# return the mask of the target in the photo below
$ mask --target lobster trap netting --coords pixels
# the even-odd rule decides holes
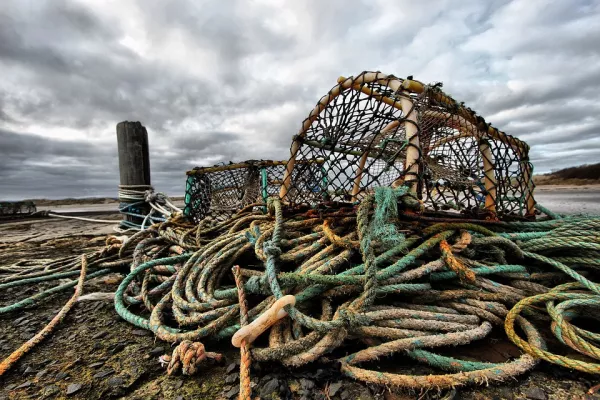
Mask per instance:
[[[264,160],[256,161],[252,160],[239,163],[222,164],[211,167],[197,167],[187,173],[184,214],[195,222],[205,221],[207,223],[225,221],[238,211],[253,204],[261,204],[266,203],[267,199],[278,194],[282,183],[287,161],[279,161]],[[314,190],[323,182],[321,170],[322,160],[308,160],[298,163],[298,169],[292,174],[295,186],[292,192]]]
[[[321,99],[305,120],[292,145],[292,152],[280,196],[287,204],[312,204],[323,201],[331,201],[356,203],[380,186],[408,186],[426,208],[433,211],[459,212],[477,218],[527,216],[533,215],[533,185],[527,144],[492,127],[472,111],[442,92],[440,84],[426,86],[411,78],[404,80],[380,73],[364,72],[356,77],[338,79],[338,84]],[[320,174],[324,177],[318,190],[298,190],[294,172],[303,161],[312,159],[325,159]]]

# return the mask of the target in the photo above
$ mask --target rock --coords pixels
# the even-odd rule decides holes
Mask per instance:
[[[15,388],[17,389],[22,389],[30,387],[32,384],[32,382],[31,381],[27,381],[25,382],[20,385]]]
[[[121,386],[125,383],[125,381],[122,377],[118,376],[114,376],[114,377],[109,378],[107,382],[108,386],[112,387],[116,387]]]
[[[58,393],[61,390],[55,385],[48,385],[42,389],[42,392],[44,396],[52,396]]]
[[[226,374],[228,374],[232,372],[237,367],[236,363],[232,363],[228,365],[226,370]]]
[[[180,379],[180,380],[175,381],[174,385],[174,389],[176,390],[180,389],[183,385],[184,381]]]
[[[108,376],[114,373],[114,370],[110,369],[106,369],[95,374],[93,376],[94,379],[100,379]]]
[[[92,339],[99,339],[104,337],[109,333],[106,331],[101,331],[92,336]]]
[[[279,392],[279,380],[276,378],[274,378],[270,380],[261,388],[260,393],[261,398],[268,398],[274,393],[278,394]]]
[[[228,398],[232,398],[236,396],[239,392],[239,385],[235,385],[227,392],[226,392],[225,396]]]
[[[48,373],[48,369],[44,369],[38,372],[37,373],[35,377],[38,379],[40,379]]]
[[[148,354],[152,356],[159,356],[163,354],[165,350],[164,351],[164,347],[160,346],[158,347],[156,347],[151,350],[150,350]]]
[[[32,374],[36,371],[30,366],[28,366],[23,373],[23,374],[27,375]]]
[[[537,387],[531,387],[524,391],[524,395],[529,399],[538,400],[546,400],[547,396],[545,392],[541,389]]]
[[[300,381],[300,383],[303,389],[309,391],[311,391],[315,386],[315,385],[314,381],[304,378],[303,377]]]
[[[33,335],[30,333],[23,333],[19,335],[19,338],[24,341],[28,341]]]
[[[232,384],[238,380],[239,376],[239,374],[237,373],[232,373],[234,374],[227,375],[225,379],[225,383]]]
[[[98,362],[96,362],[89,365],[87,366],[91,368],[96,368],[101,366],[104,365],[104,362],[102,361]]]
[[[69,376],[68,375],[66,372],[61,371],[57,373],[54,379],[58,381],[64,379]]]
[[[331,397],[335,396],[337,392],[341,389],[343,382],[341,381],[339,381],[332,384],[330,384],[328,394]]]
[[[18,318],[13,321],[13,325],[17,326],[23,321],[27,319],[27,316],[23,316]]]
[[[109,352],[114,355],[124,350],[125,348],[125,344],[121,343],[115,345],[111,351]]]
[[[83,386],[82,384],[76,383],[72,383],[74,384],[70,384],[67,388],[66,394],[69,395],[73,394],[79,391]]]
[[[17,385],[15,384],[12,384],[5,386],[5,390],[8,391],[10,391],[16,388]]]
[[[133,330],[131,333],[136,336],[149,336],[153,333],[147,330],[139,329],[135,329],[137,330]]]

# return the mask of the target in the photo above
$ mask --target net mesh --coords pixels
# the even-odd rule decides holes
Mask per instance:
[[[531,215],[533,211],[533,185],[527,144],[492,127],[472,111],[441,91],[441,84],[425,85],[410,78],[405,80],[377,72],[364,72],[356,77],[339,79],[337,85],[321,99],[303,123],[301,130],[295,137],[284,186],[280,194],[288,204],[311,204],[325,200],[348,202],[357,202],[373,191],[375,187],[409,185],[427,209],[437,211],[453,211],[479,218],[496,218]],[[317,190],[298,190],[294,172],[304,160],[325,159],[319,174],[325,176]],[[318,181],[316,175],[310,182]]]
[[[249,160],[244,162],[216,165],[212,167],[197,167],[187,173],[184,214],[198,223],[202,221],[207,224],[224,221],[243,208],[254,204],[265,203],[268,197],[277,196],[281,186],[287,161],[256,160]],[[298,163],[298,168],[293,172],[292,176],[295,183],[294,189],[290,191],[290,195],[300,191],[315,190],[323,180],[322,160],[310,160]]]

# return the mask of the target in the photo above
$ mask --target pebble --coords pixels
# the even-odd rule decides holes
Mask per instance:
[[[92,339],[99,339],[104,337],[109,333],[106,331],[101,331],[92,336]]]
[[[17,389],[21,389],[30,387],[32,384],[32,382],[31,381],[27,381],[25,382],[20,385],[15,388]]]
[[[116,345],[115,345],[111,351],[111,354],[116,354],[124,350],[125,348],[125,344],[121,343],[120,343]]]
[[[69,376],[68,375],[66,372],[61,371],[57,373],[55,377],[55,380],[61,380]]]
[[[234,386],[224,395],[228,398],[232,398],[236,396],[239,392],[239,385],[236,385]]]
[[[342,381],[340,381],[330,384],[328,393],[330,397],[331,397],[335,396],[337,392],[341,389],[342,385]]]
[[[34,368],[33,368],[30,366],[28,366],[23,373],[23,374],[27,375],[32,374],[35,372]]]
[[[28,316],[23,316],[21,317],[20,317],[14,320],[13,323],[14,325],[18,326],[22,321],[26,320]]]
[[[314,381],[304,378],[303,377],[300,381],[300,383],[303,389],[310,391],[311,390],[315,387],[315,385]]]
[[[273,393],[279,393],[279,380],[276,378],[274,378],[269,381],[261,388],[260,393],[261,398],[267,398]]]
[[[76,383],[72,383],[74,384],[70,384],[67,388],[66,394],[69,395],[73,394],[79,391],[83,386],[82,384]]]
[[[61,390],[55,385],[50,385],[43,388],[42,392],[44,396],[51,396],[56,394]]]
[[[19,335],[19,337],[21,340],[28,341],[32,336],[32,334],[28,333],[23,333]]]
[[[524,395],[529,399],[538,400],[546,400],[547,396],[545,392],[541,389],[537,387],[531,387],[524,391]]]
[[[125,382],[123,378],[119,376],[114,376],[116,377],[111,377],[107,382],[107,384],[111,387],[113,387],[122,386]]]
[[[48,369],[44,369],[42,370],[38,372],[37,371],[36,378],[39,379],[40,379],[48,373]]]
[[[237,373],[232,373],[234,374],[227,375],[225,379],[225,383],[231,384],[237,381],[239,377],[239,374]]]
[[[228,374],[232,372],[237,367],[236,363],[232,363],[228,365],[226,370],[226,374]]]
[[[101,362],[96,362],[89,365],[90,368],[96,368],[101,366],[104,365],[104,361],[99,361]]]
[[[100,379],[110,375],[114,373],[114,370],[110,369],[106,369],[106,370],[101,371],[93,375],[93,378],[98,379]]]
[[[182,387],[184,382],[182,381],[184,380],[177,380],[174,384],[174,388],[177,390],[181,388]]]
[[[158,347],[156,347],[151,350],[150,350],[148,354],[152,356],[158,356],[163,354],[165,350],[164,351],[164,347],[160,346]]]
[[[10,391],[16,388],[17,385],[15,384],[12,384],[5,386],[5,389],[8,391]]]

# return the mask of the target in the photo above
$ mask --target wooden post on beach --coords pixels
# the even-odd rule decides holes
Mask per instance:
[[[133,122],[125,121],[117,124],[116,130],[117,136],[120,177],[120,188],[123,187],[142,192],[150,188],[151,183],[148,138],[147,129],[139,122]],[[143,218],[129,216],[125,216],[124,220],[138,224],[142,224]],[[146,215],[150,211],[148,204],[142,204],[139,208],[140,214]],[[121,194],[120,189],[120,201],[124,203],[132,203],[136,201],[127,198]]]

